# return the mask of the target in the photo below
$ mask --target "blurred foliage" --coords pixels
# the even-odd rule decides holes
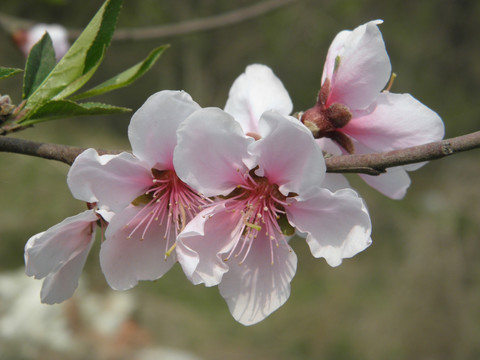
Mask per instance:
[[[366,200],[371,212],[374,242],[370,248],[336,268],[329,268],[323,260],[313,259],[302,239],[295,239],[292,244],[299,257],[299,268],[292,284],[292,296],[286,304],[266,320],[254,327],[242,327],[232,319],[216,288],[193,287],[184,277],[179,267],[157,282],[141,284],[137,290],[143,300],[139,320],[152,331],[156,343],[187,349],[206,359],[400,359],[480,359],[480,261],[480,205],[478,152],[471,152],[432,163],[413,173],[411,190],[403,201],[388,200],[364,185],[355,176],[350,179]],[[269,65],[282,80],[289,91],[297,110],[306,109],[314,103],[328,47],[335,34],[377,18],[385,20],[381,28],[397,79],[391,92],[408,92],[440,114],[445,122],[448,137],[479,130],[480,41],[478,33],[480,2],[473,0],[428,0],[419,2],[367,0],[299,0],[295,4],[262,17],[225,28],[154,41],[113,43],[98,73],[99,81],[106,80],[137,61],[138,55],[167,42],[172,45],[150,74],[128,88],[100,97],[103,101],[137,109],[152,92],[164,89],[184,89],[203,106],[224,106],[230,85],[248,64],[256,62]],[[24,243],[31,236],[82,210],[85,205],[72,199],[65,182],[68,167],[50,161],[9,154],[1,154],[0,194],[3,206],[0,210],[0,267],[6,270],[22,265]],[[130,114],[99,118],[82,118],[42,125],[15,135],[37,140],[101,148],[129,148],[126,133]],[[119,20],[119,28],[153,26],[213,15],[252,4],[257,1],[194,0],[168,1],[148,0],[126,1]],[[69,27],[83,27],[103,1],[54,1],[20,0],[2,4],[2,12],[46,23],[60,22]],[[22,68],[25,61],[5,33],[0,33],[0,66]],[[94,251],[87,266],[87,275],[99,291],[107,291]],[[15,76],[0,83],[0,94],[9,94],[15,103],[21,100],[21,86]]]

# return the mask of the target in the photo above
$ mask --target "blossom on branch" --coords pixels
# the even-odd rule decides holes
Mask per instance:
[[[324,150],[335,153],[353,153],[362,154],[394,150],[441,140],[444,135],[444,125],[439,116],[433,111],[408,94],[394,94],[384,89],[391,76],[391,66],[382,36],[378,28],[382,21],[376,20],[362,25],[351,31],[342,31],[334,39],[329,49],[323,71],[321,88],[315,106],[304,113],[301,120],[312,132]],[[417,164],[389,169],[386,173],[378,176],[359,175],[370,185],[382,193],[394,199],[399,199],[404,196],[410,183],[406,170],[415,170],[422,165]]]
[[[60,303],[72,296],[76,288],[88,254],[94,241],[97,221],[108,221],[113,214],[103,210],[91,209],[69,218],[43,232],[35,235],[28,240],[25,247],[25,255],[26,275],[39,279],[45,278],[41,291],[41,302],[49,304]]]
[[[90,195],[89,201],[94,201],[116,213],[105,232],[105,240],[102,244],[100,252],[100,265],[109,285],[114,289],[125,290],[135,286],[139,280],[155,280],[164,275],[176,261],[174,248],[177,235],[181,232],[187,223],[200,209],[208,201],[178,178],[173,161],[173,155],[177,142],[176,132],[178,127],[184,119],[201,107],[186,93],[179,91],[161,91],[151,96],[133,116],[128,131],[133,154],[125,152],[117,155],[98,155],[94,149],[85,150],[74,162],[68,176],[68,183],[75,197],[84,199]]]
[[[224,110],[232,116],[242,127],[244,133],[255,138],[259,137],[259,122],[262,114],[266,111],[273,110],[282,115],[290,115],[293,109],[293,105],[288,93],[281,81],[268,66],[260,64],[253,64],[246,67],[246,70],[235,80],[230,89],[229,94]],[[332,191],[350,187],[348,182],[343,175],[329,173],[324,176],[322,184],[316,184]]]
[[[218,196],[217,201],[204,209],[183,230],[177,241],[177,256],[187,277],[195,284],[217,285],[235,319],[245,325],[251,325],[262,320],[282,305],[289,297],[291,281],[296,271],[297,257],[287,242],[297,229],[304,234],[314,257],[324,257],[331,266],[338,266],[344,258],[352,257],[370,245],[371,226],[369,216],[362,199],[351,189],[343,189],[334,193],[319,186],[325,175],[325,166],[322,153],[308,129],[297,120],[272,111],[264,112],[258,124],[259,140],[246,136],[240,124],[226,112],[214,107],[196,111],[181,124],[177,133],[178,143],[174,155],[175,168],[180,179],[209,197]]]

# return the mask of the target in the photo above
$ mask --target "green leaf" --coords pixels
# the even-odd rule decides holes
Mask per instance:
[[[22,98],[26,100],[31,93],[35,91],[56,65],[55,53],[51,39],[48,33],[46,32],[39,42],[34,45],[29,54],[27,59],[24,77],[23,92]]]
[[[90,115],[100,115],[129,112],[131,109],[122,107],[118,107],[106,104],[93,102],[83,103],[78,103],[68,100],[53,100],[44,104],[33,113],[28,116],[28,120],[22,123],[22,125],[29,125],[40,122],[62,118]]]
[[[119,12],[122,4],[122,0],[107,0],[99,10],[76,41],[72,45],[69,50],[50,73],[44,81],[31,95],[27,100],[26,109],[34,109],[41,106],[45,103],[52,99],[58,100],[67,97],[76,91],[87,82],[101,62],[104,53],[109,44],[114,31]]]
[[[0,80],[3,79],[4,79],[19,73],[23,71],[22,69],[14,68],[12,68],[0,67]]]
[[[141,62],[126,70],[112,78],[85,92],[74,96],[72,99],[76,100],[99,95],[113,90],[127,86],[142,76],[152,67],[162,54],[169,46],[165,45],[155,49]]]

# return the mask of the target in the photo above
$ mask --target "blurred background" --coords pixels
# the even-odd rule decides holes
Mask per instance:
[[[298,271],[292,283],[292,295],[286,304],[261,323],[247,328],[234,321],[217,289],[190,285],[178,265],[158,282],[144,282],[129,292],[115,292],[106,285],[98,263],[99,240],[91,253],[79,288],[72,299],[59,306],[40,305],[39,290],[41,283],[23,275],[23,248],[28,238],[81,211],[86,205],[73,199],[64,180],[69,167],[59,162],[0,152],[0,359],[327,359],[336,360],[389,359],[480,359],[480,164],[478,150],[433,162],[410,174],[413,183],[404,201],[394,201],[382,196],[352,176],[348,178],[368,203],[373,224],[372,247],[332,269],[323,260],[313,259],[304,240],[295,238],[291,243],[299,258]],[[149,41],[113,42],[100,69],[88,85],[93,86],[143,59],[152,48],[168,42],[171,46],[147,75],[129,87],[98,98],[104,102],[136,109],[154,92],[165,89],[184,89],[202,106],[224,106],[231,84],[249,63],[262,63],[270,66],[288,89],[297,112],[313,105],[319,87],[323,64],[330,43],[339,30],[352,29],[372,19],[383,19],[382,32],[396,77],[392,92],[411,94],[440,114],[446,124],[446,138],[480,130],[480,31],[480,1],[472,0],[383,1],[379,0],[298,0],[261,16],[230,26]],[[104,117],[79,118],[41,124],[13,136],[41,141],[108,149],[129,149],[126,131],[131,114]],[[117,27],[123,29],[163,25],[212,16],[250,6],[260,1],[192,0],[126,0]],[[19,0],[2,2],[1,13],[39,22],[59,23],[72,28],[83,28],[103,2],[99,0]],[[4,30],[0,32],[0,66],[23,68],[25,60]],[[9,94],[15,104],[21,99],[21,75],[0,81],[0,94]]]

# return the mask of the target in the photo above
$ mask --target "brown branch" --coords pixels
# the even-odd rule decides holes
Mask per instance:
[[[0,136],[0,152],[6,152],[22,154],[46,159],[55,160],[71,165],[77,156],[87,148],[76,147],[65,145],[44,143],[17,138],[13,138],[4,136]],[[97,150],[99,154],[118,154],[120,151]]]
[[[327,171],[338,173],[362,173],[372,175],[378,175],[386,171],[387,168],[434,160],[438,159],[461,152],[471,150],[480,147],[480,131],[461,136],[436,142],[388,152],[357,155],[349,155],[333,156],[326,159]]]
[[[250,6],[238,9],[218,15],[171,24],[163,25],[159,26],[133,29],[118,29],[113,36],[113,41],[133,41],[154,39],[175,36],[201,31],[205,31],[228,26],[243,22],[251,19],[259,17],[296,1],[297,0],[266,0]],[[12,33],[16,30],[23,29],[27,29],[33,26],[36,22],[4,14],[0,14],[0,27],[3,27],[7,32]],[[68,29],[68,36],[70,40],[75,40],[80,34],[82,30],[78,29]]]
[[[480,131],[453,138],[431,143],[393,151],[360,155],[350,155],[332,156],[325,159],[327,167],[327,172],[334,173],[362,173],[372,175],[378,175],[384,172],[387,168],[404,165],[434,160],[465,151],[480,148]],[[60,161],[67,164],[71,165],[75,159],[85,148],[63,145],[42,143],[23,139],[0,136],[0,152],[8,152],[22,154]],[[101,154],[117,154],[121,151],[96,150]]]

